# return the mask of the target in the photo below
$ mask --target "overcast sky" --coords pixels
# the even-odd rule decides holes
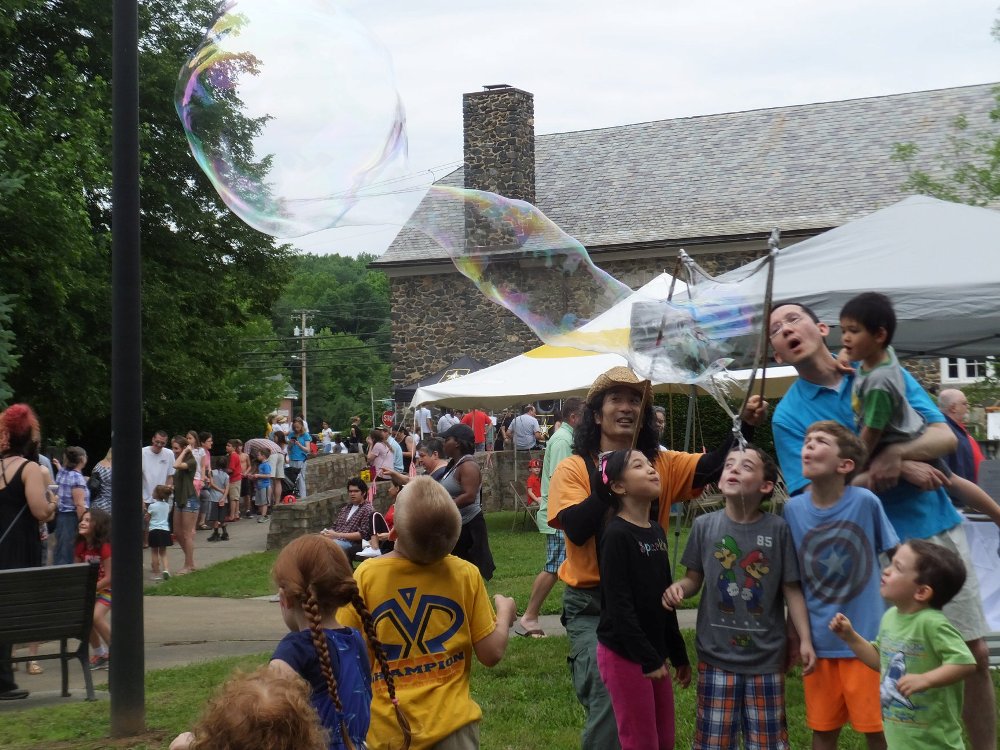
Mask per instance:
[[[998,12],[998,0],[845,0],[821,3],[798,0],[731,1],[619,0],[598,3],[591,0],[510,0],[500,3],[436,0],[371,0],[347,5],[382,40],[394,59],[399,90],[407,111],[411,168],[421,170],[462,160],[461,95],[487,84],[506,83],[534,93],[536,132],[540,134],[597,128],[653,120],[889,94],[1000,81],[1000,45],[989,34]],[[294,241],[297,248],[318,253],[383,252],[396,231],[365,227],[330,230]]]

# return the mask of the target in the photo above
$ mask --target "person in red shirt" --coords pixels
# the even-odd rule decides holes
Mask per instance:
[[[474,435],[475,452],[482,452],[485,450],[486,428],[491,422],[490,418],[484,411],[477,409],[473,409],[464,415],[460,423],[472,427]]]
[[[239,505],[241,488],[243,477],[243,464],[240,452],[243,443],[238,439],[230,439],[226,445],[226,451],[228,455],[227,473],[229,478],[228,492],[229,512],[226,522],[233,522],[240,520]]]
[[[526,480],[527,500],[527,505],[536,505],[540,502],[541,496],[541,477],[542,463],[540,459],[535,458],[530,460],[528,464],[528,475]]]

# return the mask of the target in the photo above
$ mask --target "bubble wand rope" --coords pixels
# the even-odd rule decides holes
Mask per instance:
[[[772,300],[775,260],[776,252],[779,248],[780,236],[779,229],[773,229],[768,241],[769,253],[765,261],[767,268],[767,278],[762,315],[762,334],[742,405],[733,417],[733,433],[735,441],[742,449],[746,447],[746,442],[741,430],[741,416],[749,401],[752,394],[758,369],[761,371],[761,383],[760,398],[763,403],[765,395],[767,363],[766,359],[769,347],[769,336],[768,325]]]
[[[652,400],[652,388],[651,381],[647,380],[643,382],[642,391],[642,397],[639,418],[636,420],[630,443],[630,450],[635,450],[637,443],[639,431],[640,431],[644,420],[645,408],[647,398]]]
[[[763,316],[765,335],[763,345],[762,367],[760,395],[763,401],[765,398],[765,392],[769,347],[770,343],[769,322],[773,300],[773,279],[776,254],[780,249],[780,232],[779,228],[774,228],[768,240],[770,264],[768,282],[766,288]]]

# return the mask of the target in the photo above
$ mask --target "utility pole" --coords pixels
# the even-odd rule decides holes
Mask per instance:
[[[145,731],[144,643],[142,578],[143,556],[140,540],[143,514],[134,499],[141,495],[142,334],[140,325],[141,313],[139,87],[138,45],[139,41],[138,8],[137,0],[114,0],[112,38],[112,314],[111,394],[112,398],[112,448],[120,460],[111,480],[115,521],[112,531],[116,565],[115,598],[122,603],[110,613],[115,635],[115,656],[109,671],[111,735],[116,738],[135,736]]]
[[[307,327],[307,318],[316,314],[318,310],[301,309],[299,310],[293,310],[293,315],[301,316],[301,327],[296,325],[293,331],[294,336],[300,339],[301,346],[300,355],[301,377],[301,409],[303,418],[308,420],[307,409],[307,369],[306,338],[314,336],[314,329],[311,327]]]

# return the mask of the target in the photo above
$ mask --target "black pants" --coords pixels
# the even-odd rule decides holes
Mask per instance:
[[[484,580],[490,581],[495,570],[495,565],[489,545],[487,528],[484,514],[481,512],[461,527],[461,533],[452,554],[473,564],[478,568]]]
[[[0,693],[16,690],[18,686],[14,679],[11,660],[13,644],[0,644]]]

